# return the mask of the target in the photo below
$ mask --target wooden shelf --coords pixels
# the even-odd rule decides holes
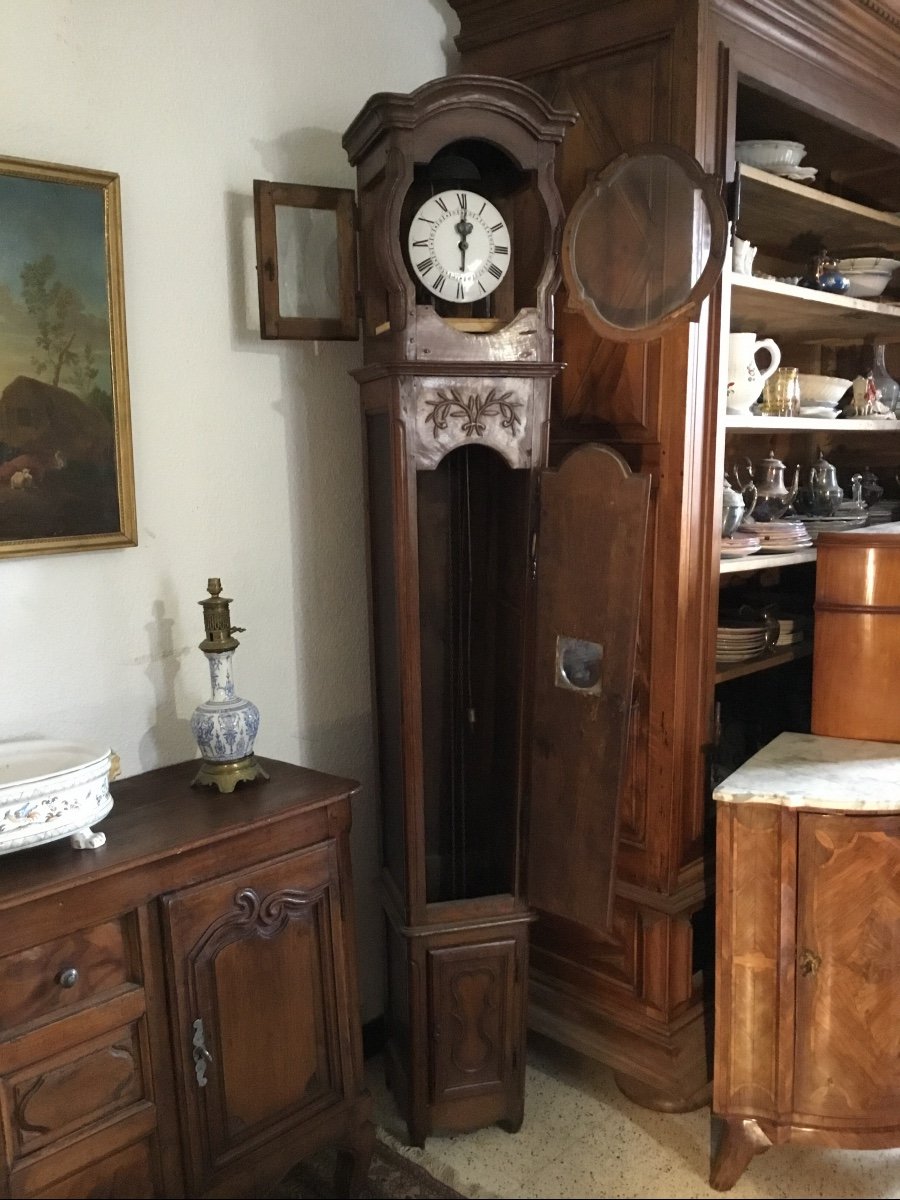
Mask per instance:
[[[893,213],[881,212],[821,191],[814,185],[793,182],[760,169],[740,164],[736,176],[740,190],[740,209],[736,225],[738,235],[765,250],[773,247],[773,233],[781,247],[789,245],[795,238],[813,234],[819,237],[830,252],[840,257],[850,257],[852,252],[879,250],[892,255],[900,253],[900,217]]]
[[[841,432],[860,431],[882,431],[886,433],[900,433],[900,420],[871,419],[817,418],[754,416],[748,417],[732,415],[726,415],[724,424],[727,429],[749,433],[764,433],[779,430],[785,430]]]
[[[745,558],[731,559],[724,559],[720,561],[720,574],[746,573],[772,569],[816,561],[816,548],[812,547],[780,554],[760,551]]]
[[[732,273],[731,327],[734,332],[755,332],[761,337],[773,337],[780,343],[789,340],[824,342],[841,342],[867,340],[900,341],[900,304],[840,296],[754,276]]]
[[[723,663],[717,662],[715,679],[716,684],[775,668],[795,660],[808,657],[812,654],[812,641],[808,640],[788,646],[777,647],[758,657],[735,663]]]

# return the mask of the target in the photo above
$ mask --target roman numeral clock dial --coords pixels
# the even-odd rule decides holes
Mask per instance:
[[[412,219],[408,240],[409,259],[416,276],[430,293],[452,303],[468,303],[481,299],[494,291],[506,274],[510,259],[511,243],[509,229],[499,211],[490,201],[472,191],[452,190],[433,195],[422,204]]]

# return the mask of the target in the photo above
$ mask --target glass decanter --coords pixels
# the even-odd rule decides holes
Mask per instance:
[[[874,359],[871,373],[881,402],[885,409],[892,412],[896,409],[900,400],[900,383],[891,376],[887,369],[885,360],[886,344],[878,341],[873,348]]]

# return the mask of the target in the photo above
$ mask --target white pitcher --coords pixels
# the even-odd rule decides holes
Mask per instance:
[[[754,332],[741,333],[730,333],[729,338],[729,353],[726,412],[732,415],[749,415],[753,404],[759,399],[766,381],[780,365],[781,353],[779,346],[771,339],[758,339]],[[769,364],[761,371],[755,358],[760,350],[765,350],[769,356]]]

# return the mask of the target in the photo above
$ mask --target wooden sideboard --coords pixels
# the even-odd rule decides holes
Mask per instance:
[[[349,845],[350,800],[358,784],[278,761],[261,759],[270,780],[239,788],[231,795],[191,787],[197,762],[169,766],[112,784],[114,807],[102,825],[107,844],[96,850],[76,850],[60,841],[7,856],[0,863],[0,1115],[2,1122],[0,1197],[255,1197],[324,1144],[338,1145],[337,1195],[356,1196],[366,1175],[375,1135],[364,1083]]]
[[[757,1153],[787,1142],[853,1149],[880,1149],[900,1146],[900,1083],[896,1068],[900,1047],[897,997],[900,992],[900,912],[897,889],[900,874],[900,744],[782,733],[716,788],[718,820],[716,1009],[713,1113],[725,1122],[709,1181],[716,1190],[731,1189]]]

